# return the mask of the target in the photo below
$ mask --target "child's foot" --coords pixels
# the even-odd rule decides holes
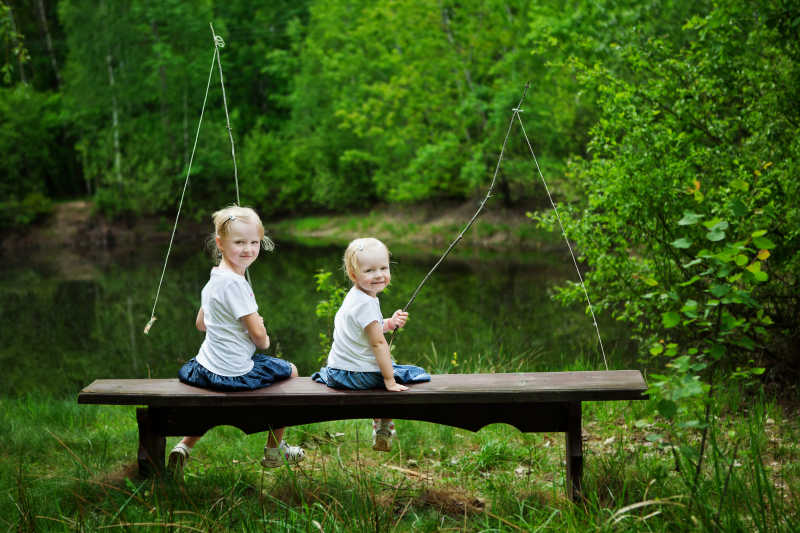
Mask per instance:
[[[274,448],[264,447],[264,456],[261,461],[261,465],[266,468],[272,468],[281,466],[285,463],[294,464],[298,463],[304,459],[304,451],[301,447],[288,445],[285,441],[281,441],[280,445]]]
[[[394,423],[392,422],[381,421],[377,423],[373,421],[373,450],[380,451],[385,451],[387,452],[391,450],[392,442],[393,438],[396,434]]]
[[[185,463],[187,462],[191,452],[191,449],[182,442],[179,442],[171,451],[168,458],[167,472],[170,477],[177,480],[182,480]]]

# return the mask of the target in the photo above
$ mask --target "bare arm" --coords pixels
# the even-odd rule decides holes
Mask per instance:
[[[206,331],[206,327],[204,321],[204,312],[202,308],[203,307],[201,307],[198,312],[196,320],[196,328],[200,331]]]
[[[392,391],[404,391],[409,388],[397,383],[394,378],[391,358],[388,344],[383,334],[382,328],[378,321],[375,321],[366,326],[365,332],[380,369],[387,390]]]
[[[265,328],[263,317],[256,312],[240,317],[241,321],[245,327],[251,339],[258,349],[265,350],[270,346],[270,341]]]

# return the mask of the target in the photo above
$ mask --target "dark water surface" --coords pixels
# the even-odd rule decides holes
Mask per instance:
[[[38,258],[16,255],[16,263],[3,262],[0,273],[0,394],[15,396],[32,390],[60,397],[73,396],[94,378],[175,377],[181,364],[196,353],[204,335],[193,327],[202,289],[212,264],[198,246],[172,253],[156,311],[157,321],[147,337],[141,332],[149,317],[162,265],[164,247],[94,257],[73,252]],[[581,358],[598,370],[602,365],[592,323],[580,305],[568,310],[551,301],[547,291],[560,281],[576,278],[563,254],[519,262],[510,254],[502,259],[449,258],[428,281],[409,310],[411,320],[396,339],[393,354],[398,362],[419,364],[434,372],[562,370]],[[316,304],[326,296],[316,292],[314,274],[321,270],[332,271],[343,287],[347,285],[340,269],[342,248],[336,247],[306,247],[281,241],[274,253],[264,253],[250,270],[255,293],[272,342],[269,355],[278,354],[296,364],[302,376],[317,370],[327,351],[320,344],[320,333],[328,330],[327,321],[315,315]],[[380,297],[385,317],[404,304],[437,257],[393,251],[393,280],[389,291]],[[607,353],[614,350],[614,331],[602,331]]]

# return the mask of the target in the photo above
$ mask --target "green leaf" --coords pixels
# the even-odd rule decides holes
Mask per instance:
[[[735,259],[736,255],[736,250],[730,247],[726,247],[724,250],[714,255],[715,258],[721,261],[725,262],[729,262]]]
[[[758,237],[760,237],[766,234],[767,232],[767,230],[757,230],[752,233],[751,236],[755,238]]]
[[[672,246],[678,248],[682,249],[686,249],[690,247],[692,243],[693,242],[689,240],[684,237],[676,240],[671,243]]]
[[[748,211],[746,206],[737,198],[732,201],[729,207],[734,215],[734,216],[741,217],[747,215]]]
[[[735,263],[739,266],[744,266],[749,260],[747,256],[743,254],[738,254],[735,258]]]
[[[724,231],[720,229],[714,229],[706,234],[706,238],[712,242],[716,242],[724,239],[726,235]]]
[[[677,412],[677,404],[673,401],[664,399],[657,402],[657,408],[659,412],[662,416],[668,419],[672,419]]]
[[[681,308],[681,312],[692,318],[696,317],[696,313],[698,306],[698,302],[692,299],[688,299]]]
[[[708,351],[709,354],[713,359],[717,360],[721,359],[724,355],[726,351],[725,346],[721,344],[714,344]]]
[[[729,226],[728,222],[724,220],[721,220],[715,224],[711,229],[714,230],[718,230],[722,231],[727,230]]]
[[[678,221],[678,225],[684,226],[689,225],[693,225],[700,221],[700,220],[705,215],[694,213],[690,211],[684,211],[683,217]]]
[[[664,327],[668,329],[673,327],[677,325],[680,321],[680,315],[676,312],[671,311],[662,313],[662,323]]]
[[[650,353],[655,356],[656,355],[658,355],[663,352],[664,346],[660,343],[654,343],[650,349]]]
[[[775,244],[769,239],[765,237],[753,237],[753,243],[757,248],[762,249],[770,249],[775,247]]]
[[[683,286],[682,287],[690,285],[694,283],[700,279],[700,277],[696,275],[689,280],[685,282],[679,284],[679,286]]]
[[[730,292],[731,287],[727,285],[718,284],[714,284],[710,289],[711,294],[718,298],[722,298]]]
[[[741,179],[735,179],[730,182],[731,187],[737,189],[741,191],[747,191],[749,188],[749,184],[745,181]]]

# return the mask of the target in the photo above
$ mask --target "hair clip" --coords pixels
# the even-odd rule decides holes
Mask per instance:
[[[237,217],[233,215],[229,215],[225,222],[228,222],[233,221],[237,219]]]
[[[364,245],[363,243],[359,243],[357,246],[357,250],[360,251],[364,251]]]

